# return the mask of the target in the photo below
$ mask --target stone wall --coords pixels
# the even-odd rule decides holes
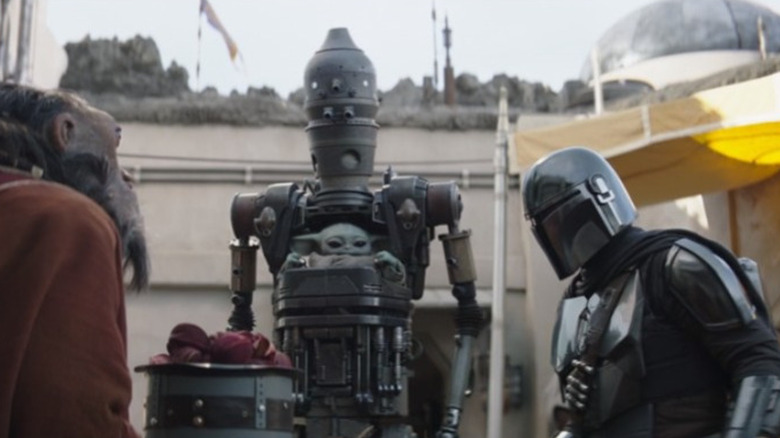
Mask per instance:
[[[228,96],[220,95],[215,88],[207,88],[200,92],[192,92],[188,85],[188,72],[174,62],[164,70],[156,43],[150,38],[138,36],[127,41],[86,38],[82,41],[65,45],[69,60],[67,70],[60,83],[61,87],[77,91],[95,105],[115,115],[119,121],[192,125],[207,123],[240,126],[306,126],[303,110],[304,94],[302,87],[283,98],[271,87],[249,88],[246,93],[233,92]],[[494,130],[497,122],[497,105],[501,86],[506,86],[510,119],[515,120],[519,114],[574,114],[592,111],[592,90],[579,80],[568,80],[558,93],[543,83],[530,82],[505,74],[497,74],[484,83],[471,73],[462,73],[455,78],[456,106],[443,106],[443,92],[433,88],[431,78],[425,77],[419,86],[410,78],[402,78],[391,90],[380,90],[380,110],[376,118],[381,126],[418,128],[436,130]],[[780,58],[774,57],[761,62],[728,70],[700,80],[671,85],[663,90],[638,90],[627,98],[619,94],[605,103],[607,109],[616,110],[688,96],[698,91],[767,75],[780,70]]]
[[[88,35],[83,41],[65,44],[68,60],[68,67],[60,82],[60,87],[78,91],[88,91],[94,93],[116,93],[137,98],[149,96],[176,96],[190,91],[188,84],[188,72],[182,67],[173,62],[167,69],[163,68],[158,48],[153,39],[137,36],[127,41],[121,42],[117,39],[103,39],[91,40]]]
[[[228,96],[221,95],[212,87],[196,93],[189,90],[187,70],[175,63],[164,70],[156,43],[152,39],[137,36],[127,41],[88,38],[66,45],[69,61],[67,70],[59,86],[78,92],[94,105],[111,113],[120,121],[192,125],[205,123],[244,126],[304,126],[306,122],[303,111],[304,93],[300,88],[284,99],[271,87],[249,88],[246,93],[233,92]],[[507,87],[510,115],[513,119],[520,113],[547,113],[559,111],[562,105],[557,94],[544,84],[532,83],[503,74],[496,75],[489,81],[482,83],[473,74],[463,73],[456,78],[457,107],[444,106],[442,93],[432,88],[430,78],[423,78],[423,85],[418,85],[410,78],[401,79],[391,90],[380,91],[380,110],[376,120],[383,126],[452,130],[494,130],[497,122],[497,106],[500,86]]]

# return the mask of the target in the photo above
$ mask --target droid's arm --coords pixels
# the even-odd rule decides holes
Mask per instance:
[[[456,340],[456,346],[450,384],[450,392],[443,423],[437,435],[441,438],[454,438],[458,436],[458,429],[462,407],[471,366],[471,357],[473,344],[483,325],[483,317],[477,302],[475,285],[476,275],[470,242],[470,230],[459,231],[456,222],[449,226],[449,233],[438,236],[443,244],[449,280],[452,285],[452,292],[458,303],[456,318],[457,331]]]
[[[256,287],[257,252],[261,244],[271,272],[274,277],[288,257],[289,249],[289,238],[291,230],[300,220],[299,202],[303,194],[294,183],[272,184],[264,194],[254,193],[242,193],[235,196],[231,206],[231,223],[235,239],[230,243],[231,255],[231,288],[233,295],[231,299],[234,308],[228,320],[230,331],[253,330],[255,323],[252,307],[252,295]]]
[[[450,385],[450,392],[443,423],[436,435],[441,438],[454,438],[458,436],[458,429],[471,363],[472,346],[483,324],[482,314],[476,300],[476,276],[470,242],[470,231],[460,231],[459,226],[462,204],[458,188],[454,182],[429,183],[421,177],[398,177],[387,171],[385,185],[375,208],[378,214],[375,221],[387,224],[394,253],[398,254],[407,268],[406,279],[414,298],[420,298],[424,288],[424,273],[428,263],[429,232],[438,226],[446,225],[449,231],[439,237],[443,244],[449,279],[453,294],[458,302],[456,321],[457,328],[456,349],[453,361]]]
[[[230,244],[231,254],[231,289],[233,293],[231,298],[234,308],[228,320],[229,330],[234,331],[251,331],[255,324],[254,315],[251,308],[252,302],[252,295],[256,285],[256,266],[258,245],[257,240],[246,237],[233,239]]]
[[[251,224],[255,214],[255,209],[259,196],[255,194],[240,194],[235,197],[231,209],[231,220],[235,238],[230,242],[231,258],[231,290],[233,294],[231,298],[234,308],[228,320],[230,331],[252,330],[255,324],[254,315],[251,308],[253,292],[256,286],[256,268],[258,244],[254,228]]]

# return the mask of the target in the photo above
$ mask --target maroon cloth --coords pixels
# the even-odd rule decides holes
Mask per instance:
[[[0,352],[0,438],[79,438],[138,437],[127,419],[131,393],[131,379],[127,365],[125,308],[121,264],[121,246],[115,226],[106,213],[96,204],[81,194],[62,185],[31,180],[19,180],[0,185]]]
[[[154,356],[150,359],[150,364],[184,363],[254,364],[292,368],[292,363],[288,356],[281,352],[277,351],[273,344],[264,335],[247,331],[219,332],[210,336],[199,326],[189,323],[180,323],[173,328],[166,346],[168,353]]]
[[[4,168],[0,166],[0,184],[2,184],[13,181],[22,180],[27,180],[32,179],[30,175],[24,174],[14,169],[10,169],[10,171],[4,170]]]

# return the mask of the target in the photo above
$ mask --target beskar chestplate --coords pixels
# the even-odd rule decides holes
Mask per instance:
[[[606,422],[630,411],[641,404],[641,380],[645,373],[641,341],[641,333],[644,299],[639,272],[635,270],[623,284],[621,275],[603,289],[617,288],[623,285],[620,298],[603,335],[599,350],[599,361],[595,371],[593,383],[585,413],[585,425],[587,429],[598,429]],[[589,322],[594,311],[600,307],[601,295],[599,291],[589,297],[579,296],[564,299],[560,304],[557,322],[553,333],[552,352],[552,364],[564,387],[565,379],[572,367],[572,361],[580,356],[588,334]]]

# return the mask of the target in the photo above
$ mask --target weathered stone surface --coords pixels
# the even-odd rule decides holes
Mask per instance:
[[[415,85],[411,78],[404,78],[399,81],[392,89],[387,92],[382,94],[381,99],[382,105],[390,107],[418,107],[422,104],[423,96],[423,88]]]
[[[200,124],[220,124],[244,126],[267,126],[271,125],[294,126],[305,126],[306,122],[305,115],[299,106],[273,96],[253,95],[244,95],[222,96],[207,90],[201,93],[190,93],[177,97],[154,97],[138,98],[117,94],[81,92],[81,93],[91,104],[112,114],[117,120],[152,123],[189,125]]]
[[[271,87],[249,88],[246,93],[232,92],[230,96],[223,96],[211,86],[198,93],[191,92],[187,86],[187,71],[174,63],[165,71],[162,66],[158,50],[153,40],[138,36],[128,41],[87,39],[66,45],[69,61],[68,69],[61,82],[62,87],[78,91],[95,105],[113,114],[118,120],[171,124],[202,124],[206,123],[255,126],[274,125],[306,126],[303,108],[305,96],[302,87],[283,99]],[[591,111],[590,107],[580,106],[572,109],[573,99],[592,93],[582,81],[568,81],[558,94],[542,83],[533,83],[503,74],[496,75],[486,83],[481,83],[475,75],[463,72],[456,79],[457,107],[442,106],[442,91],[433,89],[431,78],[424,78],[423,85],[418,87],[410,77],[403,79],[391,89],[380,94],[381,104],[377,119],[380,125],[452,130],[495,129],[500,86],[507,87],[510,116],[513,120],[517,114]],[[662,90],[607,102],[604,107],[613,110],[689,96],[697,91],[747,80],[780,71],[780,58],[774,57],[762,62],[728,70],[700,80],[673,85]]]
[[[456,77],[455,83],[456,91],[456,102],[458,106],[469,107],[496,107],[498,100],[501,85],[507,87],[508,107],[520,110],[535,112],[553,112],[563,108],[559,96],[546,85],[539,83],[532,83],[504,74],[495,75],[492,79],[484,83],[480,83],[478,78],[474,74],[464,73]],[[425,85],[417,86],[410,78],[404,78],[396,86],[382,95],[383,105],[387,107],[417,107],[422,106],[429,107],[443,104],[443,99],[441,91],[432,93],[429,87],[427,92]]]
[[[88,35],[84,40],[74,43],[68,43],[65,47],[68,57],[68,67],[60,82],[60,87],[80,91],[88,91],[94,93],[120,93],[127,96],[141,97],[150,96],[175,96],[189,91],[187,70],[173,62],[166,71],[162,65],[160,54],[156,44],[152,39],[138,36],[122,43],[115,38],[111,40],[105,39],[91,40]]]
[[[558,94],[552,91],[548,86],[538,82],[533,83],[522,80],[516,77],[510,77],[505,74],[500,74],[495,76],[482,88],[487,95],[487,101],[497,102],[501,85],[507,87],[508,106],[515,107],[534,112],[550,112],[557,111],[560,107],[559,98]]]
[[[377,122],[384,127],[404,127],[434,130],[454,130],[458,131],[475,130],[496,130],[498,115],[497,107],[480,107],[456,106],[452,107],[441,105],[429,108],[423,107],[381,107],[377,115]],[[510,120],[516,120],[519,111],[513,108],[509,110]]]
[[[235,91],[224,97],[212,86],[197,93],[191,92],[187,84],[188,76],[187,71],[174,63],[165,71],[162,66],[158,49],[153,39],[138,36],[123,43],[115,39],[87,39],[66,45],[70,65],[61,81],[61,87],[77,91],[95,105],[113,114],[118,120],[170,124],[201,124],[205,123],[260,126],[267,125],[284,125],[305,126],[306,121],[303,109],[305,94],[302,88],[291,93],[285,100],[271,87],[249,88],[245,94]],[[497,107],[500,85],[508,87],[510,112],[514,115],[520,110],[546,112],[557,108],[557,95],[542,84],[533,84],[505,75],[498,75],[483,85],[476,76],[464,72],[456,80],[458,106],[452,108],[443,106],[441,90],[434,90],[429,77],[427,85],[417,86],[411,78],[404,78],[390,90],[380,93],[381,102],[377,120],[380,125],[454,130],[495,129],[497,117]]]
[[[567,108],[582,104],[582,95],[587,92],[588,88],[587,84],[580,80],[570,80],[565,82],[559,95],[560,103],[560,108]]]

